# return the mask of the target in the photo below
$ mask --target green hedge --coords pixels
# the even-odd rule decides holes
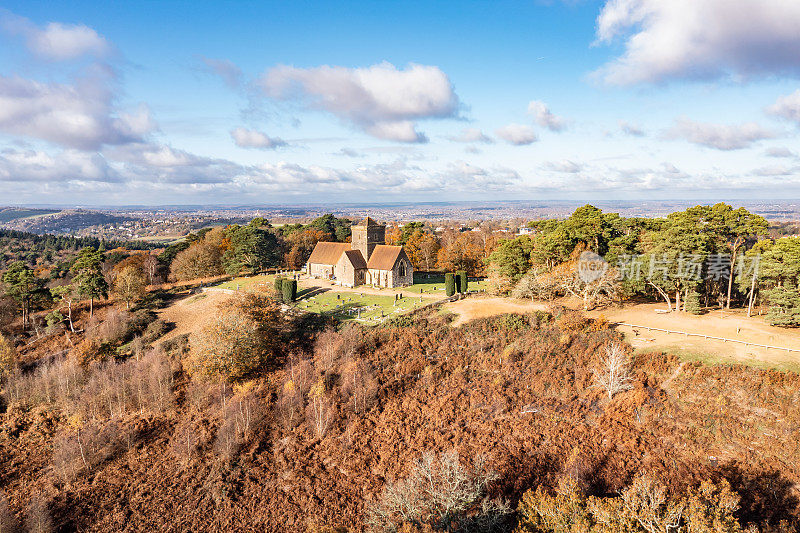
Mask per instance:
[[[455,273],[456,281],[457,288],[459,293],[466,293],[468,289],[468,280],[466,271],[461,270]]]
[[[445,288],[447,297],[453,296],[456,292],[456,281],[454,273],[445,273]]]
[[[284,279],[282,283],[282,298],[285,303],[289,303],[295,301],[297,296],[297,281],[293,279]]]

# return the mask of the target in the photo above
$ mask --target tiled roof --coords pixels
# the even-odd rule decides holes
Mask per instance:
[[[388,270],[392,270],[398,258],[401,254],[405,255],[402,246],[381,245],[377,245],[370,256],[368,262],[367,266],[369,269]]]
[[[344,254],[350,262],[354,269],[367,269],[367,264],[359,250],[345,250]]]
[[[365,219],[354,225],[359,226],[380,226],[380,224],[376,222],[376,221],[369,217],[366,217]]]
[[[342,254],[351,248],[351,243],[325,242],[318,242],[309,258],[308,263],[313,264],[318,264],[335,265],[339,260]]]

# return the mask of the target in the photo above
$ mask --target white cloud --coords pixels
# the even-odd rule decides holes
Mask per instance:
[[[105,144],[119,144],[138,141],[156,127],[147,106],[140,106],[134,113],[118,113],[114,106],[115,95],[111,88],[112,81],[110,72],[99,71],[93,76],[80,79],[73,85],[46,83],[15,77],[0,76],[0,131],[14,135],[26,136],[45,140],[68,147],[88,150],[96,149]]]
[[[428,138],[424,134],[417,131],[414,122],[410,121],[392,121],[390,122],[378,122],[366,127],[365,131],[369,134],[377,138],[402,142],[413,143],[424,143],[428,142]]]
[[[247,129],[242,127],[238,127],[230,132],[233,139],[236,145],[242,148],[274,149],[288,145],[285,141],[276,137],[270,137],[260,131]]]
[[[583,165],[574,162],[569,160],[564,159],[564,160],[552,162],[545,162],[542,166],[543,169],[557,172],[566,173],[572,173],[570,174],[579,173],[583,169]]]
[[[663,82],[673,79],[709,79],[727,76],[738,78],[777,74],[800,75],[800,3],[795,0],[668,0],[607,0],[597,20],[598,43],[609,43],[620,37],[625,40],[625,52],[594,73],[607,83],[620,85]]]
[[[6,33],[14,35],[21,35],[25,40],[27,48],[35,55],[43,59],[54,61],[62,61],[75,59],[85,56],[101,57],[107,55],[111,48],[108,42],[93,29],[86,26],[51,22],[42,28],[38,27],[29,20],[25,18],[6,12],[0,14],[0,25]]]
[[[96,153],[89,153],[76,150],[65,150],[55,154],[50,154],[42,151],[26,150],[5,150],[0,153],[0,182],[18,182],[25,183],[34,182],[51,184],[60,182],[77,181],[91,181],[112,182],[117,181],[119,177],[102,156]]]
[[[766,150],[765,153],[767,156],[777,158],[791,158],[796,157],[796,154],[787,148],[785,147],[771,147]]]
[[[355,158],[362,157],[365,155],[355,149],[347,147],[343,147],[335,154],[338,155]]]
[[[696,122],[684,117],[677,120],[675,124],[666,134],[666,138],[679,138],[684,139],[692,143],[721,150],[733,150],[747,148],[757,141],[776,137],[774,133],[753,122],[734,125],[726,125]]]
[[[798,90],[793,93],[778,98],[775,104],[767,108],[767,112],[781,118],[795,122],[800,126],[800,90]]]
[[[226,183],[245,172],[247,168],[227,160],[204,157],[165,145],[145,143],[139,143],[109,148],[103,152],[107,159],[124,164],[124,174],[127,180],[134,181],[177,183],[183,184]]]
[[[102,78],[82,79],[75,85],[47,84],[15,77],[0,77],[0,130],[10,134],[28,136],[43,139],[70,147],[85,149],[94,149],[105,143],[113,144],[130,141],[140,136],[144,125],[152,123],[143,107],[135,113],[114,118],[112,106],[113,95]]]
[[[225,59],[217,59],[205,57],[200,58],[204,66],[205,70],[219,77],[231,88],[236,89],[240,87],[242,83],[243,74],[240,68],[235,64],[229,60]]]
[[[455,142],[470,143],[480,143],[489,144],[494,142],[492,138],[486,135],[478,128],[465,128],[457,135],[448,137],[448,139]]]
[[[448,77],[438,67],[412,64],[403,70],[384,62],[365,68],[350,68],[331,66],[322,66],[314,68],[300,68],[288,66],[277,66],[267,71],[259,81],[259,86],[268,98],[285,101],[299,101],[312,108],[324,110],[376,137],[403,142],[425,142],[427,138],[416,130],[415,120],[451,118],[457,116],[459,100]]]
[[[529,145],[538,140],[537,135],[531,127],[524,125],[512,123],[496,130],[496,135],[511,144],[516,145]]]
[[[779,165],[772,165],[755,169],[750,173],[757,176],[767,177],[778,176],[784,176],[791,175],[796,173],[796,169],[785,166]]]
[[[638,137],[642,137],[645,136],[645,132],[638,126],[625,121],[620,120],[619,123],[620,130],[627,135]]]
[[[535,123],[552,131],[557,132],[564,130],[566,126],[566,122],[563,118],[553,114],[545,103],[540,101],[530,101],[528,108],[528,113],[532,115]]]

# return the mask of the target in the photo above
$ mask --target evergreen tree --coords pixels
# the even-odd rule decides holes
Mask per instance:
[[[23,327],[27,325],[30,309],[31,302],[34,297],[41,292],[43,288],[43,284],[35,275],[33,271],[24,263],[20,261],[13,262],[4,274],[2,280],[6,287],[6,294],[19,303],[21,309],[23,321]]]
[[[700,296],[698,292],[692,289],[688,294],[685,301],[684,305],[686,312],[696,315],[702,314],[702,308],[700,300]]]
[[[104,254],[98,250],[91,248],[84,248],[79,254],[71,269],[74,276],[73,283],[78,294],[90,299],[90,316],[93,316],[93,302],[95,298],[108,297],[108,285],[103,274],[102,268],[104,260]]]

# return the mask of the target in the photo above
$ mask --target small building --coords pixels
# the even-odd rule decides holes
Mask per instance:
[[[413,266],[402,246],[385,245],[385,226],[368,217],[364,221],[351,227],[352,243],[318,242],[307,263],[307,274],[313,277],[331,280],[343,286],[352,287],[364,284],[389,288],[401,287],[413,284]]]

